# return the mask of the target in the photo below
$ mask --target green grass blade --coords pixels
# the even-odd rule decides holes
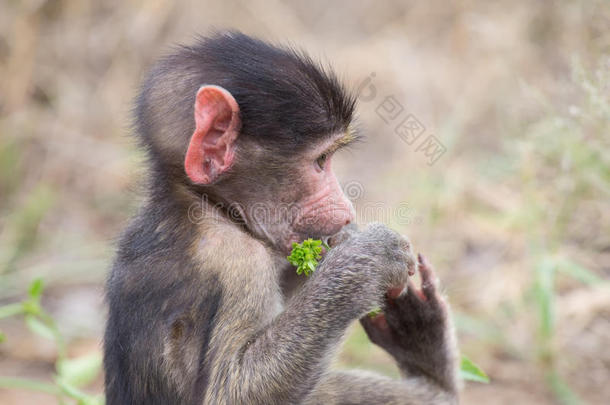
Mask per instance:
[[[0,377],[0,388],[15,389],[22,389],[47,393],[53,395],[60,395],[60,389],[53,384],[39,381],[19,378],[7,377]]]
[[[463,355],[461,357],[460,371],[460,375],[462,379],[470,381],[485,383],[489,383],[490,379],[484,371],[467,357]]]

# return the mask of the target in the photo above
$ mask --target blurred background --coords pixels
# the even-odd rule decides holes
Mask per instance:
[[[392,1],[173,1],[6,0],[0,4],[0,319],[0,377],[19,377],[0,381],[0,404],[56,404],[59,396],[79,398],[81,404],[95,403],[104,383],[98,371],[104,322],[103,285],[117,236],[139,204],[138,186],[143,176],[143,158],[130,137],[132,101],[144,71],[174,43],[186,43],[213,28],[233,28],[274,41],[298,44],[322,60],[328,60],[351,88],[360,92],[358,114],[367,142],[338,157],[337,172],[364,223],[379,219],[409,236],[416,249],[426,254],[436,266],[455,315],[461,350],[490,375],[491,383],[466,383],[462,402],[466,404],[610,404],[610,12],[609,1]],[[398,373],[389,356],[369,343],[359,326],[353,326],[336,367],[361,367],[394,376]]]

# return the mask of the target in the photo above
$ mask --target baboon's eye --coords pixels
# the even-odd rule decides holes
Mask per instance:
[[[324,167],[326,162],[328,158],[328,154],[326,153],[321,154],[316,160],[316,164],[317,166],[320,170],[324,170]]]

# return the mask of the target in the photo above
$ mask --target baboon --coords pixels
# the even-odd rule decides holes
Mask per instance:
[[[103,348],[107,405],[209,404],[456,404],[458,387],[454,335],[445,302],[437,292],[431,266],[421,257],[415,258],[408,240],[382,224],[371,224],[358,231],[354,225],[354,209],[342,191],[332,169],[333,153],[359,139],[351,127],[356,100],[330,71],[299,50],[267,43],[238,32],[222,32],[199,38],[192,46],[180,46],[150,69],[136,102],[136,134],[148,157],[147,198],[121,238],[107,286],[109,312]],[[329,363],[350,323],[360,319],[371,340],[392,354],[404,377],[396,380],[363,372],[329,370]],[[286,258],[293,244],[310,237],[327,240],[331,246],[311,277],[297,276]],[[412,285],[407,273],[418,267],[423,279],[421,289]],[[370,318],[367,313],[380,305],[385,313]]]

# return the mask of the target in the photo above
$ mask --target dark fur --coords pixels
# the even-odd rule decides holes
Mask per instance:
[[[331,70],[322,68],[304,53],[292,48],[274,46],[238,32],[226,32],[199,38],[194,45],[177,47],[175,52],[161,59],[147,76],[137,101],[136,124],[144,145],[151,151],[155,162],[163,161],[170,165],[175,163],[175,156],[167,156],[167,150],[159,150],[160,143],[152,138],[157,134],[166,133],[177,139],[171,141],[184,148],[178,152],[184,152],[194,128],[193,113],[194,92],[203,84],[218,84],[232,93],[240,108],[242,127],[239,138],[257,140],[266,146],[290,154],[298,154],[309,145],[323,137],[346,129],[352,118],[356,98],[344,89]]]
[[[394,355],[408,379],[398,381],[376,376],[329,372],[328,366],[348,325],[382,303],[387,288],[406,282],[406,268],[415,266],[407,241],[383,225],[374,225],[361,232],[346,229],[310,279],[286,283],[286,272],[293,272],[282,253],[266,240],[253,236],[248,223],[236,223],[201,194],[220,187],[198,188],[189,183],[182,166],[187,143],[194,127],[193,106],[195,92],[203,83],[222,85],[234,95],[241,109],[242,129],[238,142],[262,144],[267,154],[248,165],[266,167],[261,175],[238,164],[230,176],[250,178],[261,183],[258,192],[279,192],[286,184],[264,184],[279,155],[297,157],[304,148],[345,129],[351,120],[354,103],[330,72],[321,69],[302,53],[275,47],[237,32],[202,39],[193,47],[183,47],[161,61],[148,76],[138,100],[137,117],[140,139],[150,154],[150,195],[145,205],[123,235],[107,287],[109,314],[104,343],[107,405],[196,404],[452,404],[456,402],[455,348],[447,313],[439,306],[398,304],[387,320],[399,341],[376,335],[370,324],[365,325],[373,340]],[[435,318],[435,324],[407,322],[404,312],[414,311]],[[188,216],[195,204],[201,209],[198,222]],[[241,148],[238,159],[247,160],[247,149]],[[421,367],[428,357],[432,367]],[[281,287],[290,284],[290,293]],[[442,347],[442,355],[432,353]]]
[[[123,236],[107,287],[107,298],[109,305],[109,315],[105,338],[105,368],[112,371],[106,373],[106,404],[199,404],[207,383],[208,369],[206,359],[202,357],[206,352],[216,312],[222,304],[223,289],[214,273],[207,275],[196,272],[197,266],[190,257],[184,254],[188,247],[186,242],[194,237],[188,233],[193,228],[184,223],[187,218],[176,217],[172,212],[183,212],[179,205],[153,200],[143,208],[139,216],[135,218]],[[200,366],[197,371],[198,378],[192,380],[187,389],[179,389],[168,382],[164,370],[159,367],[157,356],[163,351],[163,335],[175,338],[176,346],[182,344],[186,336],[195,337],[201,350]],[[182,329],[179,337],[176,332],[177,327]],[[183,319],[183,314],[190,315]]]

